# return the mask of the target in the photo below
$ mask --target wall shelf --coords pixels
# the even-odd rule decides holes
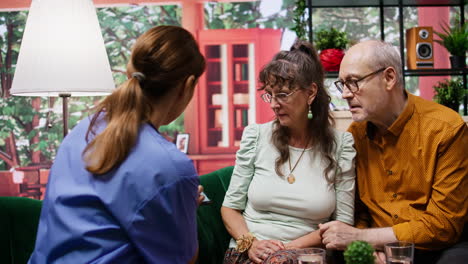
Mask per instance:
[[[420,69],[416,70],[405,70],[404,74],[406,75],[404,76],[442,76],[449,75],[453,76],[467,74],[467,70],[465,69],[429,69],[425,70],[423,69]]]
[[[260,100],[257,82],[257,77],[263,65],[269,62],[275,53],[280,50],[281,30],[252,28],[253,29],[228,29],[202,30],[198,32],[198,40],[200,48],[206,59],[207,66],[205,72],[199,80],[199,86],[193,100],[196,104],[196,110],[185,113],[186,132],[192,135],[189,150],[190,156],[199,174],[205,174],[223,167],[234,165],[236,152],[239,148],[240,142],[244,128],[249,124],[269,121],[272,112],[269,105]]]
[[[333,1],[325,0],[306,0],[308,11],[309,40],[313,43],[313,30],[312,11],[316,8],[353,8],[374,7],[380,9],[380,26],[381,40],[385,41],[384,22],[384,7],[397,7],[399,16],[399,32],[400,52],[402,64],[402,71],[405,76],[461,76],[467,94],[464,99],[463,103],[464,109],[464,115],[468,115],[468,106],[467,69],[426,69],[410,70],[406,69],[405,53],[404,49],[405,45],[405,39],[403,15],[403,7],[428,7],[447,6],[460,7],[460,22],[462,25],[465,21],[464,6],[466,4],[466,0],[337,0]],[[326,72],[326,78],[338,78],[338,72]]]
[[[461,75],[467,74],[468,70],[466,69],[419,69],[415,70],[405,70],[404,73],[405,76],[444,76],[448,75],[453,76],[463,76]],[[335,72],[327,72],[326,74],[326,78],[330,78],[337,79],[338,77],[338,72],[334,71]]]
[[[334,8],[338,7],[342,8],[355,7],[381,7],[379,6],[388,7],[398,7],[400,0],[336,0],[332,1],[326,0],[314,0],[309,2],[312,8]],[[402,0],[402,5],[405,6],[458,6],[462,4],[464,0]]]

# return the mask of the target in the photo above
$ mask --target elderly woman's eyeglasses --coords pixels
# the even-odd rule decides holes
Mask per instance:
[[[295,90],[290,93],[278,93],[275,95],[273,95],[269,93],[263,93],[261,96],[262,100],[267,103],[271,103],[272,100],[275,99],[280,103],[286,103],[288,100],[290,95],[294,94],[297,90]]]
[[[359,91],[359,89],[358,82],[359,82],[367,78],[383,71],[387,68],[386,67],[370,73],[356,80],[349,80],[343,81],[339,80],[334,82],[334,83],[336,87],[340,93],[343,93],[345,87],[353,94]]]

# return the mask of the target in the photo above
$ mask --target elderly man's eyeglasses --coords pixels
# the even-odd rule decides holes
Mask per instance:
[[[339,80],[334,82],[334,83],[336,87],[339,91],[341,93],[343,93],[344,89],[344,87],[348,88],[349,91],[354,94],[355,93],[359,91],[359,89],[358,82],[359,82],[367,78],[383,71],[387,68],[385,67],[373,72],[366,75],[356,80],[349,80],[343,81]]]
[[[290,93],[278,93],[275,95],[273,95],[269,93],[265,93],[261,95],[262,100],[267,103],[272,103],[270,102],[274,99],[273,98],[277,100],[277,102],[284,103],[286,103],[288,100],[290,95],[294,94],[297,90],[295,90]]]

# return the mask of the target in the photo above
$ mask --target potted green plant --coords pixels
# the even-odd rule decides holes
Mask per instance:
[[[464,97],[465,93],[463,86],[463,82],[459,80],[455,79],[447,80],[439,82],[433,87],[435,92],[435,96],[434,98],[436,102],[452,109],[458,113],[460,104]]]
[[[317,32],[315,40],[315,46],[320,52],[320,59],[325,70],[326,71],[338,71],[341,61],[344,56],[344,50],[349,42],[345,32],[341,32],[333,27],[329,29],[324,29]]]
[[[364,241],[352,241],[354,242],[350,243],[344,252],[344,259],[346,264],[374,264],[375,259],[374,254],[374,248],[368,243]]]
[[[457,24],[456,26],[452,27],[445,23],[442,27],[443,32],[438,32],[434,31],[435,34],[440,37],[440,40],[434,40],[438,43],[444,46],[451,55],[450,59],[452,68],[466,68],[466,52],[468,49],[468,27],[466,23],[462,25]]]

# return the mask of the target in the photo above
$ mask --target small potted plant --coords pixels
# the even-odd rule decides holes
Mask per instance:
[[[336,29],[332,27],[329,30],[325,29],[321,30],[316,33],[315,43],[315,47],[320,51],[320,59],[325,70],[326,71],[338,71],[340,66],[341,61],[344,56],[344,50],[348,43],[348,39],[345,32],[341,32]]]
[[[374,248],[368,243],[364,241],[353,241],[353,242],[349,244],[344,253],[344,259],[346,264],[374,264],[375,259],[374,254]]]
[[[465,94],[465,90],[464,90],[462,81],[455,79],[447,80],[439,82],[433,88],[435,92],[435,96],[434,98],[436,102],[452,109],[458,113],[460,104],[463,99]]]
[[[440,37],[440,40],[434,40],[438,43],[444,46],[451,55],[450,60],[452,68],[466,68],[466,52],[468,49],[468,27],[466,23],[462,25],[457,24],[455,27],[450,27],[446,24],[442,26],[443,32],[433,32]]]

